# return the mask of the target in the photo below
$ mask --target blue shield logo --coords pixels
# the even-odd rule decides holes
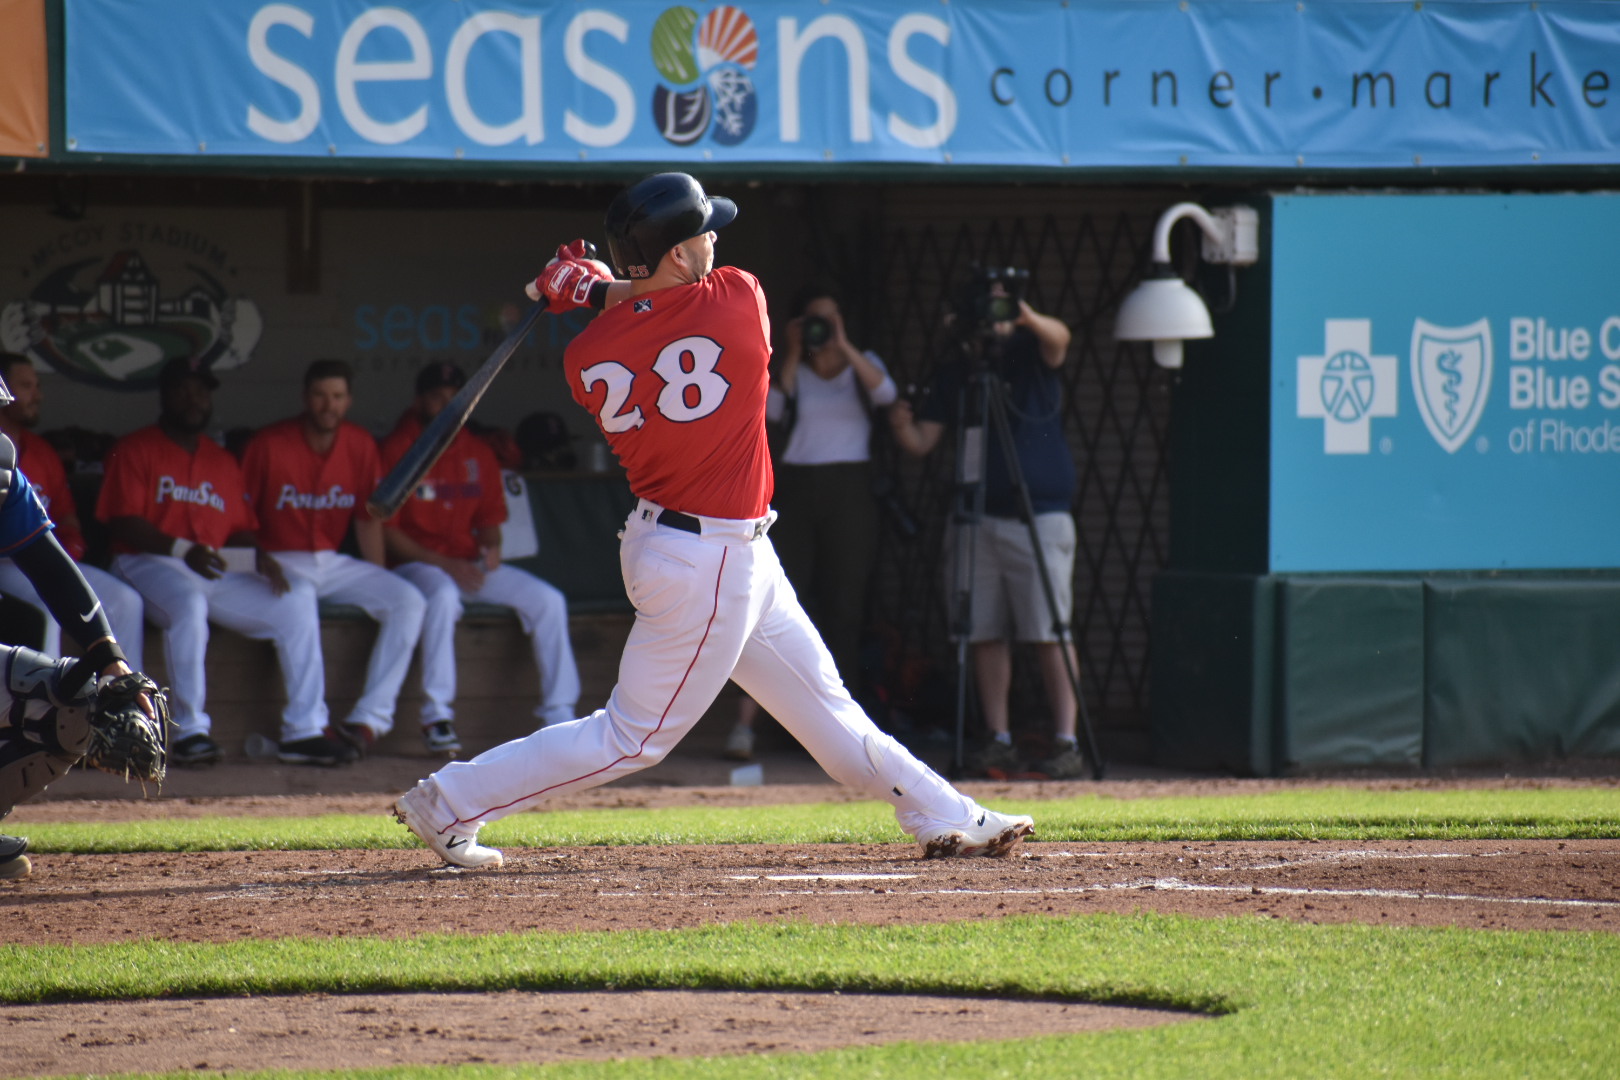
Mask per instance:
[[[1414,393],[1421,416],[1432,437],[1449,453],[1455,453],[1473,432],[1483,412],[1488,397],[1492,370],[1492,339],[1488,318],[1462,327],[1441,327],[1419,318],[1414,321],[1410,360]]]

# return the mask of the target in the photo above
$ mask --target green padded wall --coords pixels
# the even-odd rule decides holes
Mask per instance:
[[[1418,766],[1421,761],[1424,731],[1424,589],[1419,579],[1288,577],[1278,584],[1278,685],[1274,766],[1280,772],[1317,768]]]
[[[1513,580],[1466,577],[1429,579],[1426,584],[1427,711],[1424,764],[1442,766],[1573,756],[1620,756],[1620,578],[1571,576]]]

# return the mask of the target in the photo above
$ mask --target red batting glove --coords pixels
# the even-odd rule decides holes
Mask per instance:
[[[535,286],[539,293],[546,298],[551,313],[559,313],[587,306],[591,286],[604,278],[599,271],[587,263],[573,260],[562,260],[552,264],[536,279]]]

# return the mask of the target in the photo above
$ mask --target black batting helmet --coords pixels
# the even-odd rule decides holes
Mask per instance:
[[[737,207],[729,198],[707,196],[696,179],[685,173],[669,172],[647,177],[618,194],[606,213],[605,225],[611,256],[617,273],[630,279],[650,277],[665,253],[683,241],[728,224],[736,217]]]

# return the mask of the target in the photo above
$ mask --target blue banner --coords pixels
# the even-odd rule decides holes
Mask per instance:
[[[1271,529],[1270,563],[1273,571],[1620,568],[1620,296],[1613,269],[1620,228],[1620,196],[1570,195],[1289,196],[1275,199],[1273,254]]]
[[[1104,2],[755,0],[735,5],[685,6],[665,0],[606,0],[602,3],[309,0],[295,4],[198,0],[65,0],[65,128],[70,152],[560,162],[894,163],[1052,168],[1103,166],[1289,168],[1614,164],[1620,160],[1620,6],[1608,0],[1546,0],[1536,3],[1363,0],[1108,0]]]

